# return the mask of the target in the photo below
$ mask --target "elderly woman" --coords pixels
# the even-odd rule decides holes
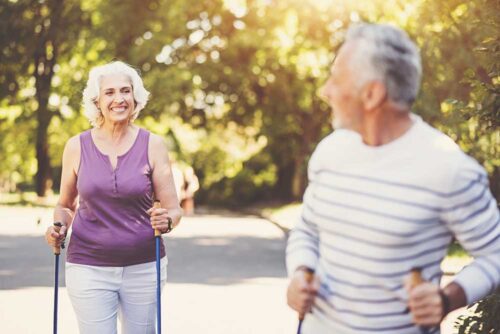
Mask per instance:
[[[66,286],[79,323],[80,334],[116,333],[118,312],[124,333],[155,333],[156,274],[154,228],[166,233],[179,224],[181,213],[176,193],[166,146],[162,138],[132,124],[146,104],[149,94],[137,72],[128,65],[117,61],[92,69],[83,96],[85,113],[93,127],[69,140],[64,148],[60,197],[54,213],[54,221],[62,223],[62,227],[50,227],[46,232],[47,243],[52,246],[60,246],[70,226],[72,232],[67,252],[66,273]],[[161,267],[162,287],[166,280],[167,256],[162,242],[161,249]],[[161,208],[153,208],[154,199],[161,201]]]

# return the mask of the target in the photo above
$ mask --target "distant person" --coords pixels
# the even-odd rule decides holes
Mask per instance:
[[[421,74],[421,63],[418,49],[403,30],[387,25],[362,24],[351,27],[331,69],[330,77],[321,91],[333,109],[335,131],[319,144],[309,162],[309,184],[304,196],[302,216],[289,237],[287,249],[287,266],[291,281],[288,288],[288,304],[299,313],[306,313],[302,334],[395,334],[438,333],[441,321],[450,311],[474,302],[492,292],[500,284],[500,217],[496,202],[489,190],[487,173],[478,163],[468,156],[448,137],[432,127],[410,111],[419,89]],[[443,274],[439,266],[453,237],[476,259],[462,270],[441,290],[440,285]],[[411,289],[408,279],[411,268],[421,268],[424,283]],[[306,271],[314,271],[315,281],[306,283]]]
[[[136,126],[133,122],[147,103],[149,94],[136,70],[118,61],[91,69],[83,97],[84,111],[93,128],[68,140],[63,155],[60,195],[54,214],[54,221],[62,223],[62,227],[49,227],[46,233],[47,243],[52,246],[61,245],[68,230],[73,228],[67,253],[66,272],[66,284],[70,299],[76,314],[80,334],[117,333],[117,316],[121,317],[122,333],[155,334],[156,287],[155,248],[154,228],[166,233],[180,224],[181,212],[177,198],[166,146],[162,138]],[[161,281],[165,285],[167,260],[163,242],[161,248]],[[153,202],[156,197],[161,203],[161,208],[153,209]]]
[[[199,181],[195,173],[193,168],[191,166],[187,166],[184,170],[184,180],[183,195],[181,205],[185,215],[190,215],[194,214],[195,204],[194,199],[194,195],[197,190],[199,190]]]
[[[171,166],[172,174],[175,186],[177,196],[179,203],[182,203],[182,201],[185,195],[185,191],[184,188],[185,184],[184,173],[175,159],[171,159]]]

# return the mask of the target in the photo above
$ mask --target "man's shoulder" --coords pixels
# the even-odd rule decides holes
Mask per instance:
[[[444,133],[428,124],[423,122],[420,128],[419,139],[420,143],[419,145],[423,156],[429,165],[433,165],[435,169],[439,165],[443,166],[443,171],[449,174],[451,170],[457,172],[461,170],[474,170],[480,173],[483,173],[483,168],[476,160],[465,153],[454,140]]]
[[[331,133],[319,142],[310,159],[309,166],[314,169],[319,168],[322,166],[330,166],[332,162],[332,158],[334,157],[337,164],[343,160],[348,159],[350,149],[357,139],[359,142],[359,134],[349,130],[339,129]]]
[[[319,151],[318,152],[331,150],[340,149],[344,146],[349,146],[352,142],[356,140],[357,136],[359,140],[359,134],[349,130],[339,129],[334,131],[322,139],[318,144],[315,151]]]
[[[442,156],[447,159],[451,158],[462,159],[464,154],[462,150],[454,141],[454,140],[444,133],[428,124],[428,123],[422,121],[419,127],[417,142],[419,146],[429,154],[437,155],[438,156]]]

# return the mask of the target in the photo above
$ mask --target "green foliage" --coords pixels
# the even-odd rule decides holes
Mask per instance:
[[[500,289],[497,289],[497,291],[467,308],[474,314],[472,315],[461,315],[454,325],[458,330],[458,334],[496,334],[500,328]]]
[[[234,177],[229,177],[225,176],[212,184],[209,188],[202,188],[198,197],[201,201],[209,203],[213,205],[229,206],[239,208],[246,203],[268,200],[272,199],[272,188],[276,181],[276,167],[272,164],[271,157],[264,153],[262,153],[252,157],[244,163]]]
[[[422,45],[422,53],[424,68],[424,79],[421,97],[416,104],[416,111],[424,115],[429,121],[451,137],[469,154],[482,163],[490,175],[490,181],[494,195],[500,199],[500,133],[498,129],[500,122],[500,33],[500,2],[496,0],[478,0],[466,2],[457,0],[438,1],[423,1],[419,18],[420,26],[413,32]]]
[[[36,131],[41,127],[37,117],[39,109],[33,54],[41,50],[50,55],[52,44],[41,44],[36,32],[50,19],[50,26],[58,22],[66,22],[53,39],[58,51],[46,107],[51,117],[47,129],[50,160],[57,181],[63,146],[68,138],[88,128],[89,124],[81,113],[81,93],[91,67],[117,58],[139,68],[152,99],[136,122],[167,138],[172,155],[194,167],[202,186],[198,196],[200,200],[212,203],[242,203],[269,198],[278,199],[300,198],[306,183],[306,167],[310,155],[316,145],[330,130],[330,108],[319,99],[317,92],[328,75],[330,64],[349,24],[360,20],[392,23],[405,28],[421,47],[424,69],[421,93],[413,110],[457,141],[464,150],[482,163],[489,173],[496,197],[500,194],[499,71],[500,53],[499,0],[410,0],[362,0],[355,3],[342,1],[188,0],[107,1],[97,0],[65,0],[61,16],[57,19],[49,9],[58,2],[18,0],[0,2],[0,182],[31,183],[37,167],[35,149]]]

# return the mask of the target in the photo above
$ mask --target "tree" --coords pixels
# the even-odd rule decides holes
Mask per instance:
[[[462,149],[483,164],[490,176],[490,181],[494,195],[500,201],[500,135],[498,128],[500,121],[500,84],[498,80],[500,69],[500,37],[498,33],[500,29],[500,2],[496,0],[477,0],[466,2],[457,0],[437,1],[423,1],[418,18],[419,24],[413,32],[422,46],[422,54],[424,66],[424,78],[421,95],[416,105],[416,111],[422,114],[433,124],[446,133],[460,145]]]
[[[439,2],[428,0],[369,0],[355,2],[332,1],[190,0],[107,1],[95,0],[35,1],[15,0],[0,3],[1,70],[0,75],[0,153],[8,158],[0,160],[1,179],[6,171],[16,167],[16,180],[25,179],[37,169],[37,188],[40,195],[47,186],[50,164],[58,168],[64,140],[89,126],[80,111],[81,92],[88,72],[92,66],[118,59],[130,63],[138,69],[152,94],[150,102],[137,121],[157,133],[166,137],[174,154],[194,167],[203,185],[199,194],[205,201],[226,203],[231,197],[248,201],[267,198],[286,200],[300,198],[306,183],[306,167],[309,156],[320,139],[330,132],[330,108],[318,97],[318,90],[328,75],[329,67],[349,24],[360,21],[392,23],[405,29],[421,48],[424,70],[422,90],[412,110],[457,141],[465,151],[481,162],[490,174],[492,185],[499,187],[499,74],[498,0],[444,0]],[[22,130],[18,141],[11,142],[18,135],[12,125]],[[28,143],[37,138],[36,153]],[[32,167],[35,154],[38,168]],[[498,199],[500,190],[493,189]]]
[[[72,50],[81,30],[88,22],[85,15],[80,6],[80,1],[68,0],[41,0],[39,1],[22,1],[4,2],[0,8],[0,21],[5,22],[2,38],[2,53],[6,59],[2,61],[3,66],[0,84],[4,87],[12,102],[16,102],[20,88],[24,85],[29,86],[28,76],[34,78],[33,87],[35,91],[34,98],[36,102],[32,110],[25,110],[25,117],[36,119],[36,157],[37,161],[36,184],[36,191],[39,196],[45,196],[47,191],[52,185],[51,169],[48,140],[48,129],[52,118],[58,111],[49,109],[49,100],[52,89],[52,81],[55,69],[59,59],[64,59]]]

